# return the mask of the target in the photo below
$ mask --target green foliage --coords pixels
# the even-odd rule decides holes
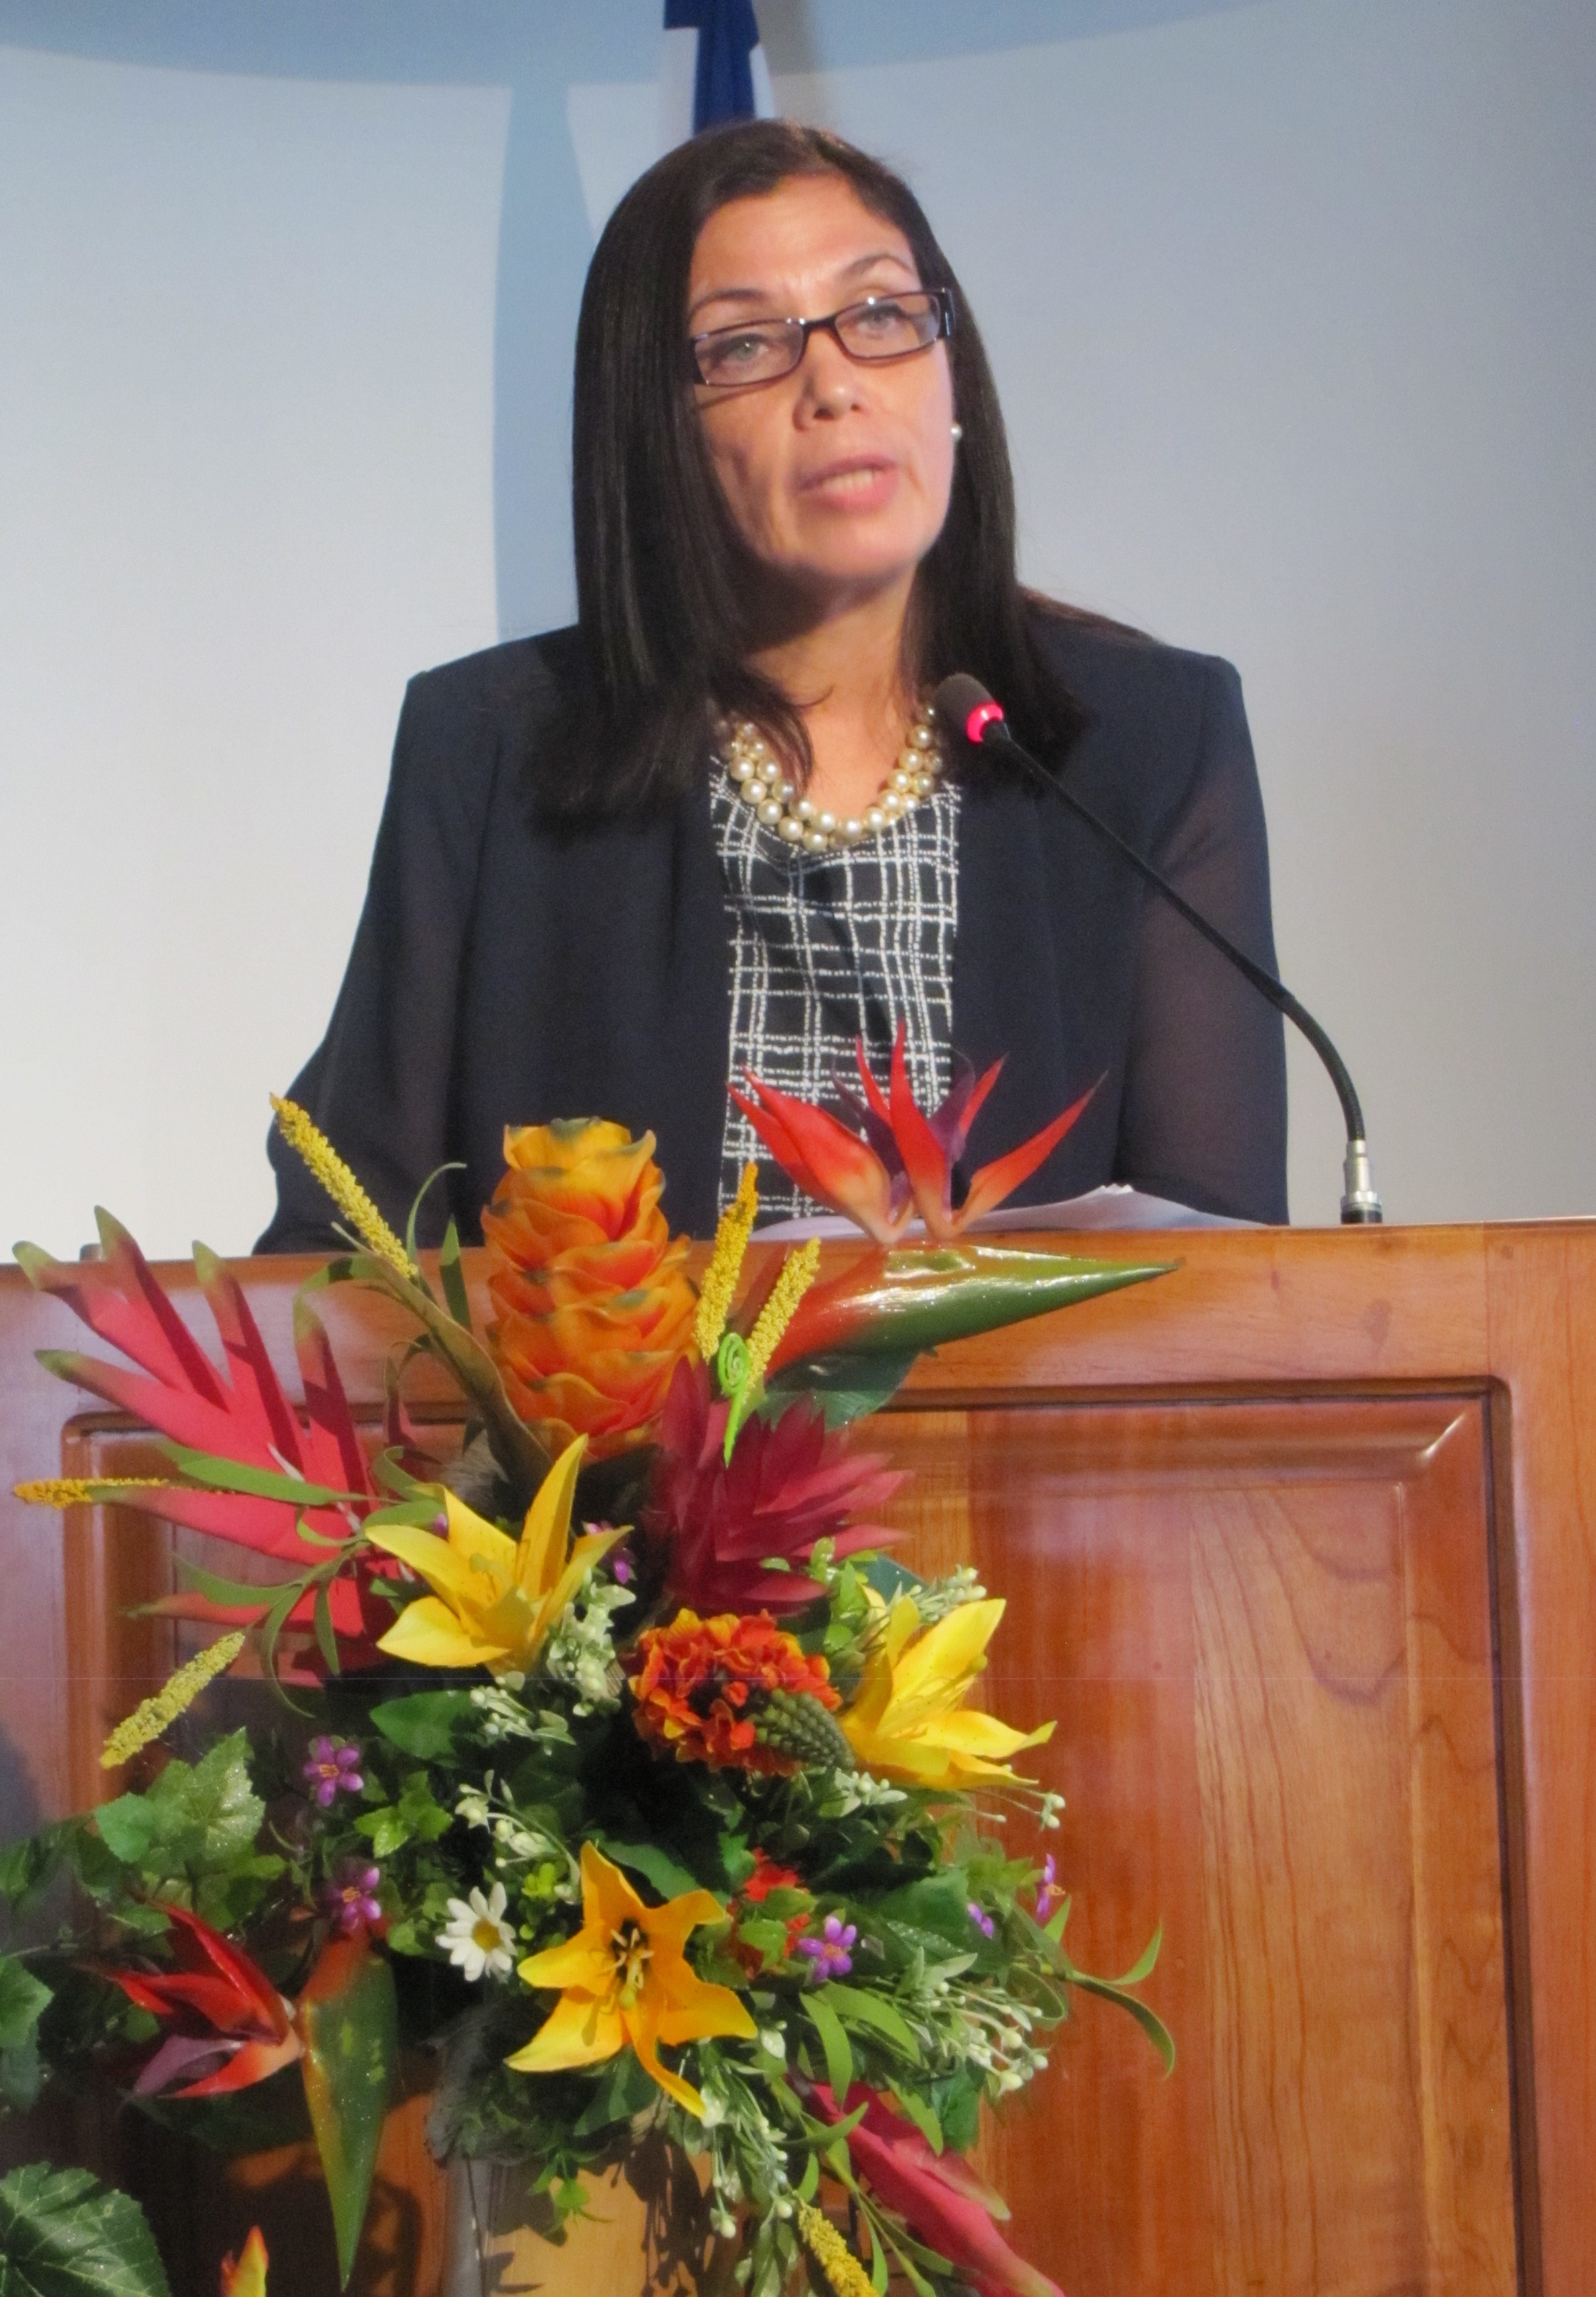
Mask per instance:
[[[304,2087],[333,2209],[341,2285],[349,2280],[364,2219],[384,2114],[391,2097],[398,2056],[398,2016],[392,1971],[384,1957],[367,1952],[352,1957],[347,1974],[333,1991],[316,1991],[301,2001],[300,2018],[305,2046]]]
[[[0,2181],[0,2297],[170,2297],[169,2285],[142,2210],[128,2195],[102,2187],[86,2169],[54,2170],[42,2164],[20,2168]]]
[[[426,1770],[415,1770],[406,1775],[397,1801],[364,1814],[356,1822],[358,1831],[370,1840],[373,1857],[380,1862],[390,1858],[406,1843],[435,1841],[448,1832],[453,1822],[450,1812],[440,1806],[432,1794]]]
[[[430,1761],[444,1761],[454,1752],[457,1735],[470,1727],[474,1713],[470,1692],[463,1690],[420,1693],[400,1700],[383,1702],[371,1710],[371,1722],[393,1744],[414,1758]]]

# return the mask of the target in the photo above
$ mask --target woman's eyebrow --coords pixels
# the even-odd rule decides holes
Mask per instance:
[[[689,321],[704,307],[716,303],[763,304],[773,308],[779,298],[772,291],[747,286],[710,287],[689,303]],[[855,259],[841,268],[836,276],[845,280],[865,273],[884,263],[891,263],[913,276],[917,276],[913,262],[892,250],[883,248]]]

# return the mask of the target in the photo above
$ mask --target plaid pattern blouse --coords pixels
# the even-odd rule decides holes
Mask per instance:
[[[921,1107],[934,1107],[949,1088],[951,1072],[952,964],[958,922],[958,789],[947,786],[861,844],[816,855],[791,847],[763,824],[718,766],[712,786],[712,814],[731,933],[729,1074],[739,1083],[745,1068],[786,1093],[838,1108],[832,1081],[858,1082],[853,1043],[861,1037],[875,1075],[884,1084],[897,1023],[906,1020],[908,1072]],[[741,1111],[728,1100],[719,1181],[721,1210],[732,1200],[745,1162],[756,1162],[762,1217],[799,1217],[820,1209],[770,1158]]]

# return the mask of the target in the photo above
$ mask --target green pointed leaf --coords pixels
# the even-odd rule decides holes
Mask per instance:
[[[301,1581],[254,1583],[231,1580],[214,1574],[180,1556],[176,1559],[179,1577],[185,1585],[218,1603],[234,1607],[247,1606],[259,1610],[267,1607],[282,1588],[291,1584],[298,1591]]]
[[[802,2006],[819,2038],[826,2062],[827,2079],[834,2098],[839,2108],[844,2104],[853,2080],[852,2050],[846,2032],[835,2010],[824,2000],[822,1993],[807,1992],[801,1997]]]
[[[700,1887],[696,1877],[657,1844],[624,1841],[596,1831],[589,1836],[598,1848],[615,1864],[641,1874],[667,1898]]]
[[[807,1364],[793,1367],[770,1382],[761,1407],[762,1417],[777,1420],[798,1395],[811,1396],[820,1404],[828,1428],[840,1427],[880,1410],[901,1385],[920,1352],[917,1350],[900,1353],[839,1354],[810,1360]]]
[[[58,2170],[38,2164],[15,2169],[0,2183],[0,2297],[170,2297],[169,2285],[143,2211],[128,2195],[101,2186],[87,2170],[78,2169]]]
[[[306,2047],[302,2066],[306,2095],[334,2219],[341,2286],[350,2277],[366,2209],[383,2120],[392,2087],[398,2051],[397,2005],[391,1969],[362,1931],[353,1940],[335,1940],[328,1946],[299,2000],[298,2025]]]
[[[317,1587],[313,1610],[314,1633],[320,1652],[331,1675],[341,1675],[341,1669],[332,1617],[328,1586],[325,1583]]]
[[[40,2015],[52,1998],[52,1989],[28,1970],[23,1963],[13,1956],[0,1955],[0,2051],[24,2049],[31,2041]]]
[[[447,1227],[440,1256],[440,1273],[446,1303],[455,1320],[469,1333],[473,1329],[469,1298],[463,1271],[460,1243],[456,1222],[451,1215]]]
[[[259,1469],[168,1440],[161,1446],[185,1476],[208,1488],[276,1500],[301,1508],[358,1503],[358,1494],[310,1482],[285,1472]]]
[[[917,2040],[900,2013],[882,1997],[865,1989],[832,1980],[809,2000],[827,2002],[845,2024],[869,2033],[910,2060],[918,2062],[921,2053]]]

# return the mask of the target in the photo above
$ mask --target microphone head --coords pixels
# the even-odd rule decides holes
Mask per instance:
[[[1004,712],[981,682],[968,673],[955,673],[943,679],[934,693],[933,705],[938,722],[975,745],[1004,737]]]

